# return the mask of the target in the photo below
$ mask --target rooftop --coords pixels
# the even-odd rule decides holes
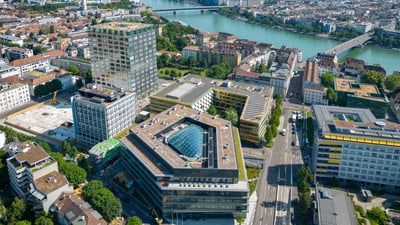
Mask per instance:
[[[364,98],[373,100],[378,101],[385,101],[385,99],[381,94],[376,86],[376,85],[371,84],[367,84],[357,83],[357,81],[352,79],[340,78],[335,78],[335,91],[346,92],[354,93],[355,96],[359,98]]]
[[[40,190],[42,192],[46,194],[48,194],[69,183],[68,182],[65,177],[65,176],[55,171],[52,172],[43,176],[39,178],[34,181],[36,188]]]
[[[38,162],[46,159],[50,157],[51,156],[40,147],[40,146],[33,142],[25,142],[17,145],[18,150],[15,154],[15,158],[19,161],[19,163],[27,162],[30,164],[28,165],[33,165]]]
[[[127,92],[120,88],[113,88],[95,84],[88,84],[80,89],[79,90],[79,96],[75,97],[78,99],[90,101],[105,105],[106,106],[115,101],[125,96],[127,96],[133,94],[132,92]]]
[[[155,97],[166,98],[166,99],[177,100],[183,104],[192,105],[201,99],[205,94],[215,90],[219,90],[243,96],[247,98],[244,108],[241,115],[241,119],[258,121],[267,111],[269,98],[272,97],[273,91],[272,87],[260,85],[253,85],[231,81],[224,81],[196,75],[188,75],[180,81],[173,83],[167,87],[155,94]]]
[[[319,224],[324,225],[344,225],[342,224],[351,225],[357,225],[357,220],[355,216],[355,213],[353,205],[349,197],[346,196],[346,193],[338,190],[330,189],[321,187],[317,187],[316,195],[317,195],[318,214]]]
[[[164,111],[147,120],[140,125],[131,129],[133,134],[129,135],[120,141],[149,168],[154,174],[161,175],[171,174],[168,168],[183,168],[187,169],[194,168],[200,169],[215,168],[233,170],[237,170],[236,157],[232,128],[229,122],[205,113],[200,113],[188,107],[177,105]],[[189,146],[194,146],[203,150],[203,153],[191,155],[192,148],[187,151]],[[175,139],[181,139],[177,142],[174,142],[174,137],[179,136]],[[198,140],[192,140],[197,136]],[[199,139],[204,137],[204,141]]]
[[[145,28],[153,26],[151,25],[142,23],[138,23],[122,22],[116,21],[118,22],[113,22],[95,25],[94,28],[105,29],[117,30],[124,31],[128,31],[140,29]]]
[[[99,155],[117,147],[120,146],[120,142],[118,140],[114,139],[111,138],[101,142],[92,147],[89,153],[97,155]]]
[[[322,136],[326,138],[333,138],[335,135],[346,136],[346,140],[353,141],[389,145],[400,146],[400,124],[377,120],[370,110],[371,109],[351,108],[347,107],[327,106],[313,105],[312,110]],[[371,137],[374,139],[367,139],[371,141],[368,141],[364,139]],[[337,139],[341,141],[345,139]]]

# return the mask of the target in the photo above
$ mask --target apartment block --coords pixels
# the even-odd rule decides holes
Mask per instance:
[[[121,89],[111,88],[94,84],[89,84],[79,90],[79,95],[75,96],[72,103],[73,116],[75,129],[75,135],[78,141],[82,146],[91,147],[96,144],[112,137],[127,128],[134,123],[136,111],[136,101],[135,94]]]
[[[314,105],[312,108],[312,115],[314,122],[314,140],[312,169],[317,182],[325,182],[330,178],[335,177],[344,182],[351,181],[356,181],[361,185],[375,189],[383,189],[398,191],[400,187],[400,125],[398,124],[381,121],[376,118],[369,109]]]
[[[139,99],[149,96],[153,92],[157,91],[158,85],[156,54],[156,27],[152,25],[139,23],[117,22],[112,22],[93,26],[89,32],[90,51],[92,66],[92,74],[94,82],[101,85],[124,89],[131,92],[135,92]]]
[[[6,52],[5,56],[10,60],[21,59],[30,57],[34,55],[32,49],[26,49],[13,47],[6,50]]]
[[[220,64],[221,63],[226,63],[232,68],[238,66],[241,61],[242,57],[240,53],[238,51],[229,49],[213,48],[205,47],[201,47],[199,48],[198,57],[198,62],[201,62],[206,61],[208,65]]]
[[[48,211],[51,205],[63,191],[72,191],[73,187],[69,185],[69,183],[65,176],[58,172],[58,165],[56,161],[35,142],[30,142],[18,143],[14,142],[7,147],[8,152],[10,156],[7,160],[7,166],[10,179],[10,184],[12,189],[20,198],[24,199],[29,206],[39,215],[43,211],[49,212]]]
[[[31,99],[28,85],[20,83],[12,84],[7,83],[3,82],[0,81],[0,112],[2,112],[13,109],[16,107],[29,102],[31,101]]]

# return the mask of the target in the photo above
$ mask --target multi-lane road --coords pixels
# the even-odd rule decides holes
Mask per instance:
[[[292,124],[289,120],[292,116],[293,110],[302,111],[303,105],[297,105],[284,102],[283,109],[283,115],[279,129],[286,129],[286,135],[279,135],[275,138],[273,148],[266,150],[264,165],[264,169],[261,174],[257,188],[257,192],[258,200],[253,222],[254,225],[282,225],[291,224],[296,221],[293,217],[293,207],[292,202],[297,197],[296,178],[295,174],[299,167],[303,165],[303,160],[300,148],[297,143],[302,143],[298,139],[301,135],[301,129],[297,129],[300,124],[296,125],[293,133]],[[292,144],[294,141],[294,147]]]

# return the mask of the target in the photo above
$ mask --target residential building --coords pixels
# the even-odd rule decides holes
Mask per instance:
[[[182,51],[182,54],[185,59],[187,59],[191,56],[192,56],[197,60],[198,57],[197,57],[200,47],[198,46],[193,46],[189,45],[189,46],[184,47]]]
[[[57,161],[55,160],[37,144],[34,142],[28,142],[20,143],[12,142],[7,149],[10,156],[7,160],[7,164],[11,188],[20,198],[24,199],[31,208],[39,215],[43,211],[49,212],[48,211],[51,205],[63,191],[72,191],[73,187],[69,185],[69,183],[65,176],[59,173]]]
[[[50,61],[61,57],[65,55],[65,53],[61,51],[57,50],[52,50],[54,51],[49,51],[45,52],[40,55],[36,55],[26,58],[22,59],[18,59],[11,62],[10,63],[11,66],[19,68],[22,74],[24,74],[27,72],[50,65]]]
[[[81,59],[72,57],[68,57],[66,56],[64,57],[51,60],[51,64],[58,67],[62,68],[66,68],[66,70],[69,66],[73,66],[78,67],[81,73],[85,73],[89,70],[91,70],[91,62],[86,60]]]
[[[19,45],[21,48],[23,44],[23,39],[21,39],[21,38],[10,35],[1,35],[0,38],[0,42],[4,42],[6,43]]]
[[[81,196],[78,195],[73,192],[64,192],[59,195],[57,199],[52,206],[52,210],[53,209],[57,216],[57,220],[58,224],[63,225],[79,224],[80,225],[107,225],[108,223],[104,219],[100,213],[93,209],[91,205],[87,202],[83,200]]]
[[[317,185],[315,192],[315,200],[314,217],[313,224],[318,225],[344,225],[342,224],[351,225],[357,225],[358,223],[355,210],[352,201],[346,192],[338,190],[321,187]]]
[[[1,79],[12,76],[21,76],[21,72],[18,67],[8,66],[10,65],[0,63],[0,79]]]
[[[96,144],[112,137],[132,125],[135,121],[136,107],[136,98],[134,93],[123,91],[125,90],[102,86],[94,84],[89,84],[79,90],[79,95],[74,98],[72,104],[73,115],[75,130],[75,135],[80,145],[87,147],[91,147]]]
[[[212,104],[220,111],[233,107],[238,112],[239,118],[239,127],[241,140],[255,145],[261,144],[264,139],[264,135],[266,130],[268,120],[271,110],[273,98],[273,87],[260,85],[252,85],[236,82],[219,80],[193,75],[189,75],[179,81],[172,84],[150,97],[150,110],[157,113],[161,112],[174,105],[179,104],[187,106],[204,113]]]
[[[202,62],[204,61],[208,64],[206,65],[211,65],[223,63],[227,63],[231,68],[238,66],[241,61],[241,55],[238,51],[234,50],[226,49],[215,48],[205,47],[201,47],[199,48],[198,57],[198,62]]]
[[[71,74],[67,71],[65,70],[61,70],[58,68],[52,66],[48,66],[36,69],[25,73],[21,81],[23,83],[28,84],[31,96],[35,96],[34,90],[38,85],[48,83],[46,82],[51,82],[52,80],[57,79],[62,83],[62,88],[68,88],[72,86],[72,78]]]
[[[30,102],[31,98],[30,97],[29,88],[27,84],[18,83],[14,84],[4,83],[6,82],[0,82],[0,112],[4,112],[15,108],[16,107],[24,104]]]
[[[14,48],[8,48],[6,51],[6,52],[5,56],[11,61],[13,60],[27,58],[33,56],[33,50],[31,49],[27,49],[12,47]]]
[[[355,79],[339,78],[335,78],[334,88],[338,96],[338,105],[342,106],[360,108],[369,108],[372,112],[377,118],[385,118],[389,101],[384,94],[380,92],[376,85],[370,84],[358,83]]]
[[[81,46],[77,47],[77,56],[80,57],[87,59],[90,59],[90,49],[89,45],[83,45],[85,46]]]
[[[398,92],[398,93],[391,97],[390,100],[390,106],[393,113],[396,117],[396,118],[400,123],[400,92]]]
[[[131,129],[131,133],[120,140],[125,147],[123,154],[123,166],[134,179],[137,189],[146,200],[158,211],[160,216],[164,219],[172,218],[173,214],[182,214],[183,218],[200,215],[204,217],[211,216],[235,216],[239,215],[246,216],[248,209],[249,187],[237,128],[233,127],[229,121],[204,113],[199,112],[183,105],[174,105]]]
[[[92,27],[89,32],[91,60],[92,64],[92,76],[95,83],[111,87],[122,88],[127,91],[135,92],[139,99],[143,98],[158,90],[158,84],[156,54],[156,27],[148,24],[123,22],[113,22],[109,23],[101,24]]]
[[[89,160],[92,162],[95,169],[99,174],[102,174],[107,170],[108,166],[115,162],[115,160],[119,157],[121,149],[121,145],[119,141],[111,138],[97,144],[90,149],[89,154]]]
[[[328,101],[326,97],[326,92],[324,87],[320,84],[319,73],[319,60],[315,58],[311,58],[306,61],[306,64],[303,77],[303,84],[302,88],[303,102],[309,104],[328,105]]]
[[[360,72],[364,71],[365,62],[362,60],[360,60],[352,58],[346,58],[343,64],[343,72],[347,73],[346,74],[354,76],[359,74]]]
[[[312,108],[312,115],[314,122],[314,137],[312,161],[312,169],[314,176],[316,182],[325,182],[330,178],[335,177],[343,182],[352,181],[357,181],[360,185],[376,189],[384,188],[388,190],[398,191],[400,187],[400,168],[399,164],[400,150],[400,124],[378,121],[369,109],[314,105]]]

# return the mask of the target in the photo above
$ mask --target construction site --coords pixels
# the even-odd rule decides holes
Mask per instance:
[[[63,99],[56,99],[56,93],[54,93],[53,98],[47,101],[39,103],[30,107],[24,109],[15,113],[11,114],[6,118],[5,123],[6,124],[15,128],[31,134],[37,136],[47,139],[53,143],[60,144],[64,141],[73,142],[75,139],[73,123],[72,108],[70,101]]]

